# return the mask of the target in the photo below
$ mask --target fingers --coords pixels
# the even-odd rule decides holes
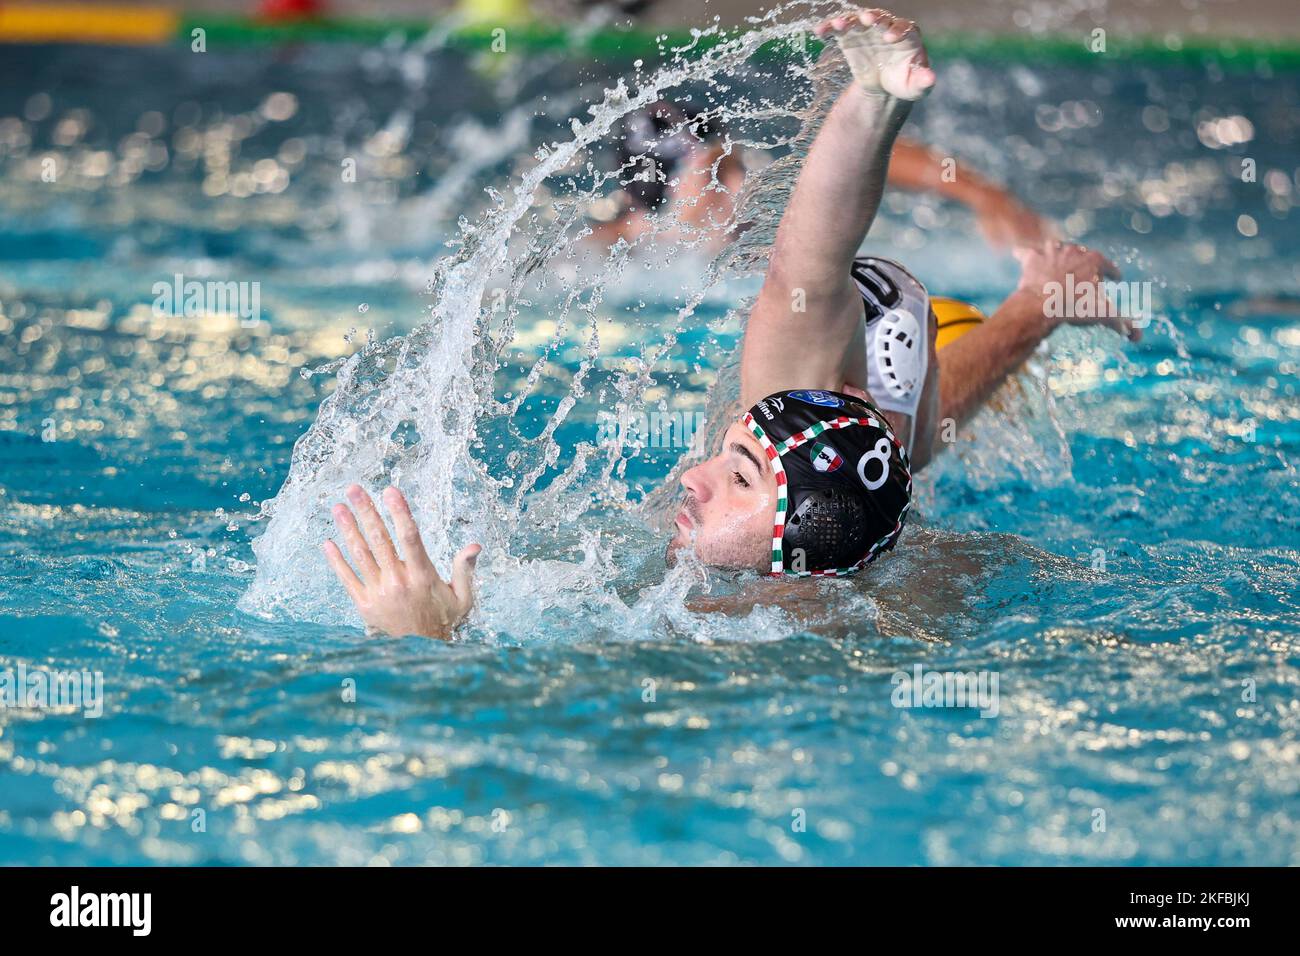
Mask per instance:
[[[332,541],[327,541],[321,546],[329,565],[347,592],[354,604],[362,604],[366,587],[343,556],[337,545]]]
[[[828,19],[819,24],[814,29],[814,34],[820,37],[823,37],[832,32],[841,32],[855,25],[857,21],[853,17],[841,16]]]
[[[877,8],[860,10],[856,19],[863,27],[870,28],[874,25],[883,31],[883,39],[887,42],[895,42],[917,30],[916,23],[909,19],[898,16],[888,11]],[[847,18],[852,25],[853,18]]]
[[[1067,255],[1071,254],[1082,257],[1095,273],[1091,280],[1095,281],[1104,278],[1119,279],[1122,274],[1115,263],[1105,256],[1080,244],[1075,244],[1068,247],[1064,247]],[[1057,240],[1054,245],[1058,248],[1062,248],[1062,244]]]
[[[1132,342],[1138,342],[1141,338],[1141,333],[1130,318],[1119,315],[1112,315],[1104,320],[1103,324]],[[1114,305],[1107,300],[1109,311],[1113,313],[1115,309]]]
[[[884,31],[883,37],[886,42],[897,42],[916,30],[914,21],[886,14],[887,19],[883,19],[877,22],[878,27]]]
[[[395,487],[391,486],[383,492],[384,503],[392,517],[405,563],[411,568],[437,579],[437,572],[423,544],[419,529],[411,513],[409,505],[401,491]]]
[[[888,27],[895,19],[894,15],[888,11],[880,8],[867,8],[858,12],[857,19],[863,26],[868,27],[879,24],[883,27]]]
[[[1076,326],[1102,326],[1111,330],[1133,343],[1141,341],[1142,335],[1133,319],[1120,313],[1114,303],[1109,298],[1101,297],[1101,301],[1097,307],[1104,314],[1093,316],[1067,318],[1063,321]]]
[[[1117,264],[1102,254],[1081,245],[1070,246],[1070,251],[1084,256],[1088,267],[1078,272],[1085,274],[1075,281],[1097,283],[1099,295],[1104,303],[1104,307],[1099,314],[1101,324],[1109,328],[1133,342],[1141,340],[1141,332],[1129,317],[1119,314],[1115,305],[1104,293],[1103,288],[1100,284],[1107,280],[1118,281],[1123,274]]]
[[[374,559],[383,572],[390,575],[396,575],[399,569],[399,563],[395,549],[388,531],[370,496],[358,485],[354,484],[347,489],[347,496],[358,516]]]
[[[458,552],[453,560],[451,587],[459,602],[462,613],[467,613],[474,601],[473,576],[478,556],[482,549],[479,544],[470,544]]]
[[[855,15],[843,15],[830,18],[814,27],[814,34],[819,37],[823,37],[832,32],[843,32],[854,29],[860,26],[869,29],[877,26],[882,32],[883,39],[887,42],[895,42],[914,32],[919,32],[914,21],[898,16],[879,8],[862,9]]]
[[[393,635],[414,634],[447,639],[472,608],[474,600],[473,573],[482,547],[474,543],[462,549],[454,558],[451,585],[442,581],[429,557],[405,496],[394,486],[383,491],[384,502],[392,516],[397,540],[401,543],[405,561],[399,560],[394,542],[372,500],[359,485],[351,485],[346,493],[351,505],[337,504],[332,512],[352,559],[351,564],[336,542],[326,541],[321,549],[329,565],[355,605],[368,629]]]
[[[380,569],[351,511],[346,505],[338,504],[333,507],[332,512],[335,523],[345,542],[348,552],[362,579],[367,582],[377,581],[380,576]]]
[[[1118,280],[1122,274],[1117,265],[1105,256],[1082,246],[1073,246],[1075,251],[1083,254],[1086,265],[1081,269],[1075,270],[1083,281],[1100,281],[1104,279]]]
[[[1110,259],[1098,252],[1080,244],[1067,244],[1058,239],[1053,238],[1035,244],[1017,247],[1013,252],[1014,257],[1024,266],[1028,261],[1041,256],[1057,257],[1057,260],[1076,266],[1068,270],[1081,276],[1091,269],[1094,273],[1090,280],[1109,279],[1118,280],[1122,274],[1118,266]]]

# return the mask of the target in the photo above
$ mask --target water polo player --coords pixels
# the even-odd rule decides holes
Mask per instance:
[[[879,9],[826,20],[817,35],[836,37],[854,77],[830,111],[809,151],[776,235],[764,284],[746,325],[741,362],[741,416],[727,428],[716,454],[682,473],[684,495],[669,556],[689,547],[707,564],[779,575],[848,575],[861,569],[897,543],[910,511],[912,474],[930,461],[940,420],[964,421],[1060,323],[1104,324],[1135,339],[1130,323],[1118,317],[1065,319],[1048,315],[1043,304],[1052,285],[1073,282],[1075,287],[1119,276],[1115,266],[1095,251],[1054,241],[1016,251],[1022,267],[1019,285],[988,320],[966,305],[931,298],[922,284],[896,261],[856,255],[878,209],[892,146],[909,109],[936,82],[916,25]],[[353,565],[334,542],[325,543],[326,557],[369,627],[388,633],[448,638],[473,605],[472,574],[480,546],[471,544],[456,554],[450,584],[435,572],[403,495],[394,487],[384,493],[405,558],[399,554],[371,498],[355,484],[333,512]]]

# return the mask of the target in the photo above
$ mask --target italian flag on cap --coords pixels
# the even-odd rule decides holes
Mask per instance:
[[[811,460],[817,471],[826,473],[834,472],[843,465],[843,458],[832,448],[827,444],[818,442],[814,445],[811,451]]]

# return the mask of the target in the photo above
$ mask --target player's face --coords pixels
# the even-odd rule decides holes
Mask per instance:
[[[668,548],[668,561],[672,563],[678,550],[693,546],[696,554],[704,563],[718,567],[766,570],[770,567],[776,499],[776,479],[760,445],[741,423],[735,422],[725,432],[719,453],[685,472],[680,480],[686,495],[676,519],[676,530]]]

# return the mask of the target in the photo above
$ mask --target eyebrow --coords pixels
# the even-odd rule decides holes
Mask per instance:
[[[752,451],[742,444],[738,442],[732,442],[729,446],[729,450],[742,455],[750,461],[760,476],[762,473],[762,467],[759,461]]]

